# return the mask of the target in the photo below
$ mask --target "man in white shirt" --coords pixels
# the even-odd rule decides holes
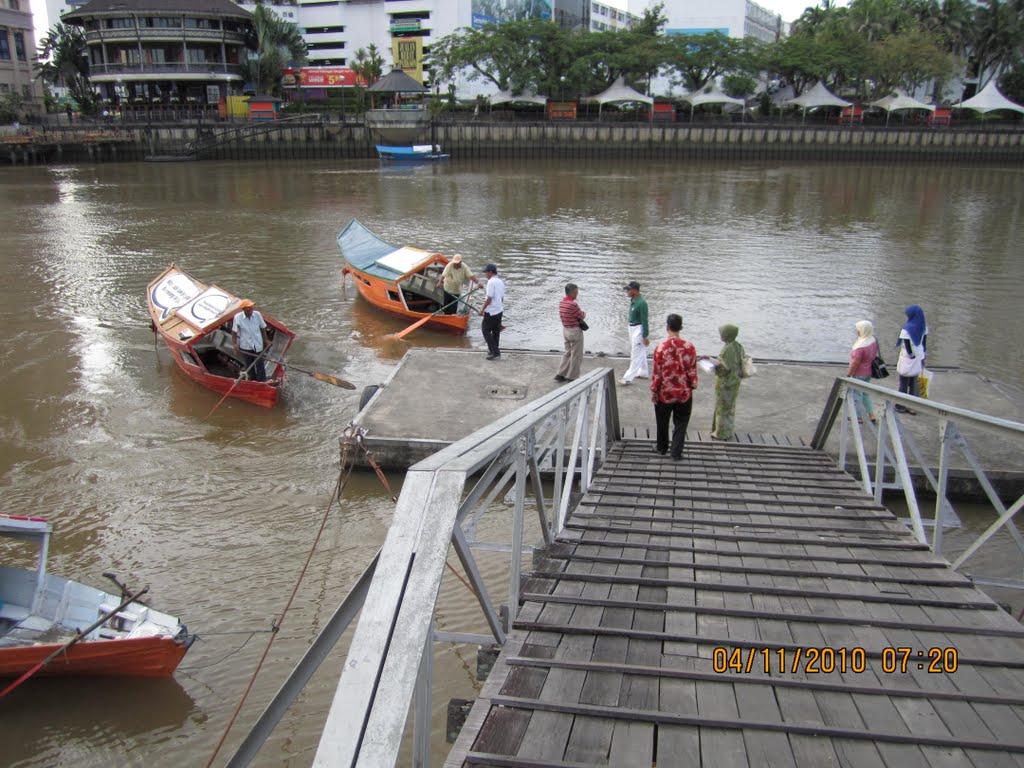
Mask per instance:
[[[244,299],[240,304],[244,311],[235,315],[232,322],[232,332],[235,352],[242,354],[245,370],[249,371],[253,380],[262,382],[266,380],[266,371],[262,353],[264,349],[269,347],[270,343],[267,336],[267,325],[260,312],[253,310],[254,303]]]
[[[504,282],[497,275],[498,270],[495,264],[489,263],[484,267],[484,273],[487,279],[486,290],[486,297],[480,312],[483,318],[481,328],[484,339],[487,344],[489,352],[486,359],[491,360],[500,359],[500,335],[502,326],[503,304],[505,289]]]

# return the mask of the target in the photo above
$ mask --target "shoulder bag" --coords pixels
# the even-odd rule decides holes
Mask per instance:
[[[888,377],[889,373],[887,366],[880,354],[880,353],[876,348],[876,354],[871,363],[871,378],[880,379]]]

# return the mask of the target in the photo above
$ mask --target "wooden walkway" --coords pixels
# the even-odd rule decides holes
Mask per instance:
[[[559,538],[523,583],[521,612],[445,766],[866,766],[1024,766],[1024,628],[914,538],[906,527],[871,499],[821,451],[750,439],[731,443],[690,442],[680,463],[655,454],[649,441],[618,442]]]

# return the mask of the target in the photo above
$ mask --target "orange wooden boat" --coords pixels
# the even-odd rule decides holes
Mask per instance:
[[[416,321],[429,317],[424,327],[460,334],[467,332],[469,313],[449,314],[443,313],[444,292],[435,285],[449,259],[443,255],[411,247],[397,247],[381,239],[354,218],[339,235],[337,241],[346,265],[342,271],[343,277],[351,274],[361,296],[374,306],[408,321]]]
[[[31,543],[37,547],[37,567],[33,570],[0,566],[0,678],[16,678],[33,669],[79,633],[109,613],[108,619],[39,669],[33,675],[102,675],[156,677],[170,677],[196,638],[177,618],[157,611],[140,602],[125,604],[126,598],[47,573],[46,563],[52,526],[43,519],[0,515],[0,536]]]
[[[274,406],[286,379],[285,367],[275,361],[282,361],[295,336],[285,325],[261,310],[272,343],[264,356],[267,379],[262,382],[246,378],[239,381],[239,375],[246,367],[243,358],[235,352],[231,328],[232,318],[243,310],[241,299],[214,285],[206,285],[173,264],[147,286],[147,298],[152,328],[161,336],[171,352],[173,361],[191,379],[216,392],[262,406]]]

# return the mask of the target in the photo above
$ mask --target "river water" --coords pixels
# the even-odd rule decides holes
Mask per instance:
[[[295,373],[279,407],[269,410],[228,401],[208,417],[219,398],[188,381],[154,342],[145,307],[145,285],[171,262],[257,303],[298,333],[290,361],[364,385],[382,381],[408,346],[382,338],[405,324],[379,315],[341,285],[336,235],[353,216],[393,242],[461,254],[474,269],[495,261],[508,282],[505,347],[547,350],[562,347],[555,307],[565,281],[577,281],[589,324],[588,351],[625,352],[623,282],[640,280],[654,319],[678,311],[699,351],[716,351],[718,325],[732,321],[755,357],[844,361],[857,319],[872,318],[882,341],[895,341],[907,303],[921,303],[929,316],[931,362],[974,369],[1011,384],[1024,381],[1020,287],[1024,281],[1021,246],[1024,169],[985,166],[678,163],[480,162],[397,168],[359,163],[196,163],[4,168],[0,174],[2,304],[8,340],[0,347],[0,478],[4,513],[46,516],[55,523],[50,570],[101,587],[103,570],[114,570],[132,585],[151,585],[151,603],[186,620],[201,636],[172,681],[32,681],[0,703],[1,763],[18,766],[205,765],[219,741],[304,563],[338,476],[338,435],[356,411],[359,396]],[[359,474],[348,485],[342,507],[333,509],[307,575],[219,761],[231,752],[383,540],[393,507],[375,476]],[[336,651],[262,751],[258,765],[309,765],[344,656]],[[446,698],[473,694],[474,649],[463,647],[438,652],[434,732],[442,733]],[[483,629],[467,591],[446,581],[438,614],[438,627],[454,631]],[[419,333],[414,343],[484,349],[475,322],[465,339]],[[995,556],[997,571],[1020,576],[1009,551]],[[21,553],[0,543],[0,557],[18,564]],[[489,578],[499,579],[500,563],[484,563]],[[435,762],[447,751],[436,738]]]

